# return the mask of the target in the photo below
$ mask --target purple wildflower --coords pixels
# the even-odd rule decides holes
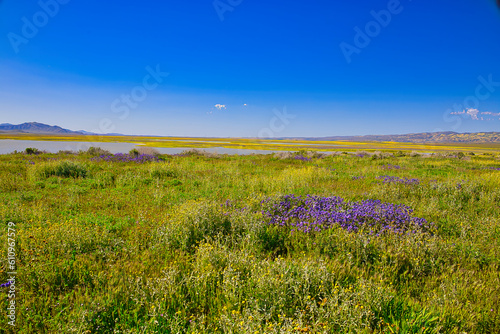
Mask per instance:
[[[9,287],[12,283],[12,281],[8,281],[8,282],[1,284],[0,287]]]
[[[382,169],[391,170],[398,170],[402,168],[398,165],[386,164],[388,165],[382,165],[381,167]]]
[[[293,230],[306,233],[317,232],[337,226],[352,232],[357,232],[363,228],[379,235],[387,232],[391,232],[400,234],[418,229],[428,231],[432,224],[422,218],[412,217],[413,210],[408,206],[384,203],[378,200],[366,200],[358,202],[349,202],[339,197],[320,197],[308,195],[304,198],[300,196],[288,195],[283,197],[280,202],[272,204],[268,210],[263,212],[269,224],[285,227],[289,227]]]
[[[158,162],[163,160],[154,155],[146,154],[134,155],[119,153],[115,154],[98,156],[91,159],[93,161],[97,161],[120,162],[134,162],[138,163],[153,162]]]
[[[305,157],[301,155],[297,155],[293,158],[296,160],[306,161],[310,161],[313,159]]]
[[[416,185],[420,184],[420,180],[416,178],[411,178],[411,179],[404,177],[406,178],[401,178],[394,176],[390,176],[384,175],[386,176],[381,176],[376,179],[384,180],[383,181],[383,183],[398,183],[408,185]]]

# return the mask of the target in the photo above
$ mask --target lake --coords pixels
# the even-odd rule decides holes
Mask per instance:
[[[0,154],[7,154],[16,151],[23,151],[29,147],[35,148],[52,153],[56,153],[61,150],[68,150],[73,151],[86,150],[92,146],[96,147],[97,146],[109,151],[114,154],[119,153],[127,153],[132,149],[141,147],[141,146],[131,143],[88,142],[70,141],[43,141],[21,140],[0,140]],[[236,154],[240,155],[257,154],[271,154],[279,151],[265,150],[235,149],[220,147],[214,147],[210,148],[200,148],[200,150],[204,150],[208,152],[222,154]],[[160,148],[154,148],[162,154],[177,154],[193,148],[170,148],[158,147]]]

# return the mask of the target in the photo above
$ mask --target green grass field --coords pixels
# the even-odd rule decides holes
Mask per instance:
[[[8,281],[8,222],[14,222],[17,275],[16,280],[16,327],[9,326],[7,316],[8,298],[1,301],[0,332],[17,333],[489,333],[500,332],[500,177],[498,152],[486,153],[476,150],[476,155],[466,153],[425,157],[407,154],[368,156],[346,154],[298,159],[284,155],[216,156],[205,154],[190,154],[183,156],[161,156],[162,160],[144,163],[103,161],[86,154],[12,154],[0,156],[0,244],[4,255],[0,263],[0,284]],[[432,229],[416,229],[409,233],[373,233],[367,229],[349,230],[334,224],[329,228],[308,233],[296,231],[289,225],[272,225],[263,212],[290,194],[300,196],[313,195],[325,197],[338,196],[348,201],[379,200],[383,202],[406,205],[414,209],[413,215],[433,223]],[[415,179],[419,182],[382,182],[381,176]]]

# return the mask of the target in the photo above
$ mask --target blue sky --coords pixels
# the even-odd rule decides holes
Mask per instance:
[[[42,122],[75,130],[118,133],[193,136],[273,137],[384,134],[436,131],[498,131],[500,122],[500,11],[495,0],[406,0],[341,2],[321,0],[284,2],[253,0],[161,1],[124,1],[116,2],[61,0],[22,1],[2,0],[0,7],[0,123]]]

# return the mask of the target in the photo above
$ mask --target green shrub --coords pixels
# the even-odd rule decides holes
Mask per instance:
[[[90,147],[87,151],[83,152],[81,150],[81,153],[87,154],[92,156],[111,155],[111,152],[107,150],[103,149],[99,147]]]
[[[178,186],[182,185],[182,181],[181,181],[177,179],[172,179],[174,180],[169,180],[164,183],[165,187]]]
[[[25,151],[26,154],[30,155],[34,155],[39,154],[39,150],[35,148],[26,148]]]
[[[270,253],[271,256],[277,256],[286,255],[288,250],[286,246],[287,236],[289,232],[283,230],[277,227],[278,226],[267,225],[260,230],[257,235],[257,244],[264,253]]]
[[[67,178],[84,178],[88,176],[88,171],[82,164],[69,161],[59,161],[55,162],[51,162],[39,165],[35,167],[35,174],[40,178],[49,178],[53,176]]]
[[[173,221],[160,228],[159,234],[169,248],[180,249],[184,251],[191,252],[195,251],[195,246],[204,240],[210,240],[215,238],[230,235],[232,228],[230,217],[224,214],[222,210],[216,204],[202,203],[193,203],[191,207],[185,212],[180,221]]]
[[[133,149],[129,151],[129,155],[134,157],[138,157],[140,153],[139,152],[137,149]]]
[[[171,178],[175,178],[178,176],[178,172],[168,167],[168,164],[156,164],[151,167],[150,172],[150,176],[153,178],[160,179]]]

